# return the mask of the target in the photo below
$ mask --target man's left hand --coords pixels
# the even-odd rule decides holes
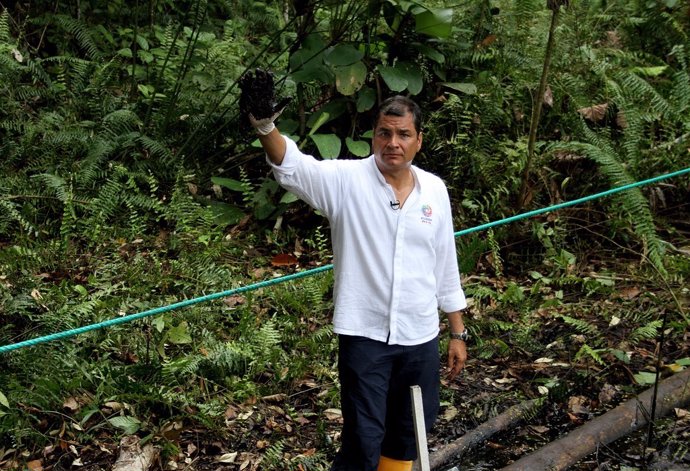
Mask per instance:
[[[451,339],[449,343],[448,352],[448,376],[450,380],[453,380],[464,368],[467,357],[466,341]]]

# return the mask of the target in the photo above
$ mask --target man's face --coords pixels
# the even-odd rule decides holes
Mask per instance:
[[[412,114],[408,113],[401,117],[390,115],[381,115],[374,131],[373,148],[376,161],[379,168],[384,174],[397,171],[409,167],[414,157],[421,147],[423,134],[416,131]]]

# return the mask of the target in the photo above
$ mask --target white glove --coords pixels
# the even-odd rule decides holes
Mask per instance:
[[[279,103],[275,105],[275,111],[273,115],[267,118],[256,119],[250,112],[248,116],[250,123],[255,129],[259,135],[264,136],[268,134],[275,129],[274,121],[279,117],[292,99],[288,97],[282,99]]]
[[[250,112],[249,117],[249,121],[259,135],[264,136],[268,134],[276,128],[274,122],[282,112],[282,109],[270,117],[257,120]]]

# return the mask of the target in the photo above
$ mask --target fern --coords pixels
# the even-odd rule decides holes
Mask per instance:
[[[264,455],[265,469],[280,469],[284,468],[283,457],[283,451],[285,447],[285,443],[284,439],[279,439],[274,443],[265,451]]]
[[[192,376],[196,376],[199,367],[205,359],[202,355],[185,355],[166,362],[162,366],[161,372],[162,378],[167,384],[178,384],[179,378],[183,378]]]
[[[653,111],[662,116],[666,116],[671,112],[671,107],[668,101],[648,82],[634,73],[629,71],[621,71],[616,74],[615,78],[622,88],[613,87],[616,91],[620,90],[628,99],[641,100],[650,104]]]
[[[23,216],[9,200],[0,197],[0,235],[9,235],[12,224],[15,223],[19,225],[24,231],[35,236],[38,234],[37,228]]]
[[[585,358],[590,358],[600,365],[605,365],[605,361],[601,358],[601,353],[605,351],[604,349],[594,349],[587,344],[583,344],[575,356],[575,360],[576,362]]]
[[[584,320],[575,318],[568,316],[561,316],[561,317],[567,325],[574,327],[577,332],[591,338],[596,339],[600,339],[600,334],[597,327]]]
[[[140,128],[142,124],[140,119],[133,111],[126,109],[120,109],[110,113],[103,118],[103,131],[105,135],[112,137],[131,136],[137,138],[141,136],[137,133],[132,135],[132,132]]]
[[[636,328],[628,337],[628,341],[634,346],[640,342],[646,340],[651,340],[657,338],[659,331],[663,324],[661,320],[655,320],[643,326]]]
[[[633,188],[622,195],[618,195],[614,199],[628,215],[629,219],[633,225],[635,232],[640,238],[643,244],[643,254],[647,256],[650,262],[661,272],[665,272],[663,261],[664,248],[662,242],[657,235],[649,204],[639,188]],[[564,150],[584,154],[598,164],[601,171],[607,178],[612,186],[620,186],[633,183],[634,179],[630,176],[618,157],[610,140],[590,130],[587,126],[583,126],[583,132],[589,143],[559,143],[553,146],[553,150]]]
[[[80,46],[87,54],[91,59],[99,59],[102,55],[98,46],[93,36],[92,32],[86,24],[74,18],[64,15],[55,15],[53,18],[57,25],[76,38]]]
[[[250,340],[249,348],[250,348],[257,361],[261,362],[271,357],[277,346],[279,346],[282,340],[282,334],[276,329],[274,320],[269,320],[262,325],[261,327]]]

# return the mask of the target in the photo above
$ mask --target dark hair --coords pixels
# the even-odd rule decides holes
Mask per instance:
[[[418,104],[409,98],[399,95],[388,98],[384,101],[379,108],[374,125],[374,129],[378,125],[378,121],[382,115],[389,116],[396,116],[400,117],[404,116],[408,113],[412,114],[413,119],[416,132],[421,132],[422,112]]]

